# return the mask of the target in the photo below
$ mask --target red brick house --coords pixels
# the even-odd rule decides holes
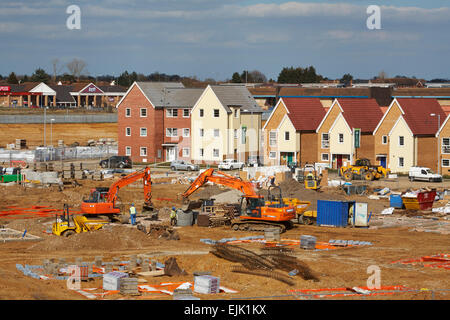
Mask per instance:
[[[203,89],[192,89],[184,88],[183,84],[178,82],[134,82],[124,96],[117,105],[118,113],[118,155],[129,155],[134,162],[163,162],[177,159],[190,160],[191,153],[190,148],[190,110],[202,93]]]

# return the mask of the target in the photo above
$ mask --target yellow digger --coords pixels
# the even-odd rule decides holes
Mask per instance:
[[[52,233],[59,236],[69,237],[71,235],[78,233],[87,232],[101,229],[104,225],[109,223],[109,221],[97,219],[88,219],[84,216],[72,216],[73,223],[70,222],[69,206],[66,204],[64,204],[63,214],[61,216],[57,216],[57,220],[52,227]]]
[[[351,181],[357,176],[361,177],[367,181],[371,181],[381,179],[379,178],[384,178],[390,173],[390,169],[384,168],[383,166],[379,166],[371,165],[370,160],[366,158],[362,158],[356,160],[354,165],[342,166],[340,169],[340,173],[343,178],[347,181]]]

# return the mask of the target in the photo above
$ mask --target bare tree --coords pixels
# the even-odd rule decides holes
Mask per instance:
[[[387,73],[384,71],[380,71],[378,75],[378,78],[383,80],[387,78]]]
[[[53,75],[52,74],[52,79],[55,83],[57,75],[62,71],[63,67],[60,63],[60,60],[57,58],[55,58],[51,60]]]
[[[267,82],[267,78],[266,77],[261,71],[257,70],[253,70],[248,74],[250,79],[251,79],[251,82],[259,83],[263,83]]]
[[[80,77],[80,76],[85,70],[85,69],[87,65],[85,61],[80,59],[74,58],[74,59],[66,64],[66,66],[72,76],[73,75],[78,81]]]

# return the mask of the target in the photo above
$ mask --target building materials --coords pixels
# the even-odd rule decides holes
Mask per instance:
[[[302,235],[300,238],[300,248],[304,249],[313,250],[314,250],[316,246],[316,242],[317,238],[313,236],[306,235]]]
[[[129,277],[128,276],[128,274],[122,272],[112,271],[114,272],[109,272],[104,274],[103,277],[103,289],[106,290],[120,290],[120,287],[121,279]]]
[[[280,241],[280,232],[279,228],[268,228],[266,229],[265,230],[264,239],[267,241]]]
[[[120,294],[125,295],[140,295],[139,291],[138,290],[138,278],[126,277],[122,277],[124,278],[120,278]]]
[[[38,241],[42,240],[42,238],[34,235],[32,235],[26,232],[27,230],[21,232],[21,231],[16,230],[8,228],[0,228],[0,242],[21,241]]]
[[[220,283],[220,278],[209,275],[201,275],[203,276],[198,276],[194,277],[194,292],[199,293],[208,294],[212,294],[219,293]]]

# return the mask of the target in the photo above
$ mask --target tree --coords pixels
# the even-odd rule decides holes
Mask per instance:
[[[250,82],[259,83],[263,83],[267,82],[267,78],[263,73],[258,70],[254,70],[249,73],[249,77],[250,77],[252,81]]]
[[[340,80],[340,83],[348,84],[349,83],[353,80],[353,76],[351,74],[347,73],[345,74],[344,74]]]
[[[125,71],[119,76],[117,80],[117,84],[121,86],[128,87],[130,86],[130,76],[128,72],[129,71]]]
[[[79,79],[81,74],[85,71],[87,65],[86,62],[80,59],[74,58],[74,59],[66,64],[66,66],[72,76],[73,76],[77,79]]]
[[[232,76],[231,82],[234,83],[242,83],[241,77],[240,76],[238,72],[234,72]]]
[[[63,67],[60,64],[60,62],[58,58],[55,58],[51,60],[52,68],[52,72],[53,72],[52,76],[52,80],[55,82],[56,82],[57,74],[61,72]]]
[[[16,74],[13,72],[11,72],[8,77],[7,80],[8,83],[11,84],[18,84],[18,80]]]
[[[380,71],[378,75],[378,79],[379,79],[383,80],[387,78],[387,74],[386,72],[382,70],[383,71]]]
[[[60,82],[61,81],[68,82],[72,83],[76,81],[76,79],[73,75],[66,73],[63,74],[63,75],[59,77]]]
[[[35,70],[31,77],[31,81],[36,82],[41,82],[48,83],[50,79],[50,75],[45,72],[46,71],[41,68],[39,68]]]
[[[280,73],[278,77],[278,83],[315,83],[319,82],[324,79],[322,76],[317,74],[315,68],[311,66],[307,68],[296,67],[298,68],[290,67],[284,67]]]

